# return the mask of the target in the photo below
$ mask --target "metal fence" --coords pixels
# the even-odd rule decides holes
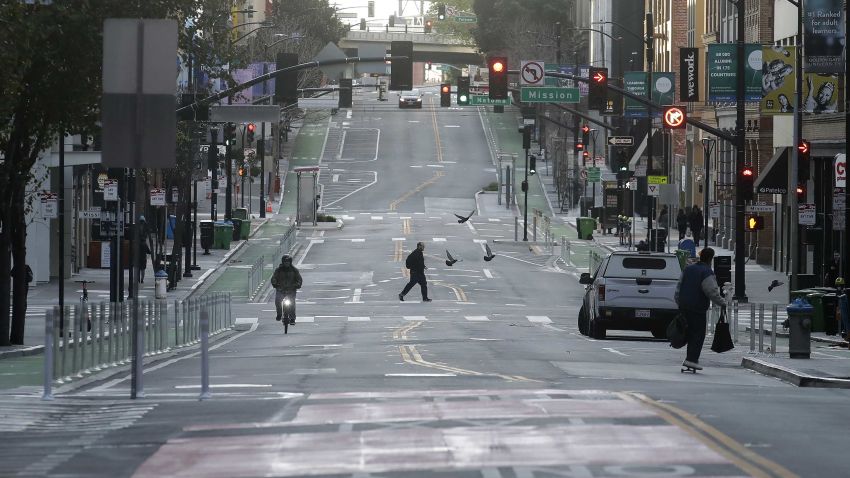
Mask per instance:
[[[279,262],[283,256],[291,251],[295,244],[297,229],[296,224],[292,223],[280,239],[278,247],[273,261],[273,265]]]
[[[604,258],[601,254],[591,249],[589,252],[588,273],[593,274],[602,262]]]
[[[257,258],[251,266],[248,281],[248,294],[249,300],[253,299],[260,290],[264,279],[264,273],[266,261],[264,255]]]
[[[54,383],[62,384],[108,368],[130,363],[132,355],[132,322],[135,310],[138,323],[137,338],[141,356],[152,356],[164,353],[176,348],[195,344],[200,341],[200,321],[202,309],[210,311],[210,334],[222,333],[233,325],[230,293],[209,293],[200,297],[174,302],[171,308],[166,300],[131,300],[119,303],[91,303],[66,307],[62,311],[58,306],[46,311],[45,330],[45,396],[49,395],[50,386]]]

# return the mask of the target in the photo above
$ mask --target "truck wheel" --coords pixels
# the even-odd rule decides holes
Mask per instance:
[[[583,305],[579,312],[578,319],[578,328],[581,335],[587,336],[589,332],[589,320],[586,313]]]
[[[666,331],[666,327],[662,328],[658,327],[654,328],[651,332],[654,338],[661,339],[666,339],[667,337]]]
[[[600,324],[596,320],[590,321],[589,326],[589,333],[591,338],[599,340],[603,340],[606,339],[606,331],[605,327]]]

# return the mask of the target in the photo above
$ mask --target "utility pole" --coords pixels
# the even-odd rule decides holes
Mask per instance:
[[[265,163],[264,159],[265,155],[265,136],[266,122],[261,122],[261,137],[258,142],[257,149],[258,156],[260,160],[260,184],[259,199],[260,209],[259,213],[261,219],[266,217],[265,196]]]
[[[595,169],[597,167],[596,162],[596,141],[599,130],[595,129],[590,129],[590,133],[592,148],[592,163]],[[592,187],[593,191],[592,195],[593,207],[594,209],[596,206],[596,183],[592,181]],[[602,223],[604,218],[600,218],[600,223]]]
[[[842,243],[841,253],[843,254],[843,266],[841,270],[842,277],[846,280],[850,274],[850,251],[848,251],[848,242],[850,242],[850,234],[848,233],[850,225],[850,182],[845,180],[845,213],[844,228],[841,233]],[[850,86],[848,86],[848,79],[850,79],[850,59],[848,55],[846,39],[847,32],[850,31],[850,19],[845,11],[845,80],[844,84],[845,88],[844,100],[845,104],[845,115],[850,109]],[[847,175],[846,168],[846,158],[850,156],[850,151],[847,146],[847,140],[850,136],[850,123],[845,117],[845,179]],[[802,38],[801,34],[798,38]]]
[[[736,148],[735,173],[737,183],[738,173],[745,166],[745,98],[746,76],[745,23],[745,0],[737,0],[735,4],[737,8],[737,25],[736,44],[737,66],[737,89]],[[734,299],[740,302],[747,302],[745,279],[745,268],[747,251],[745,241],[745,206],[742,191],[740,184],[736,184],[735,215],[735,276],[733,280],[735,285]],[[792,215],[796,215],[796,211],[792,211]],[[797,97],[802,96],[799,91]]]
[[[218,179],[218,130],[214,128],[210,128],[210,143],[208,155],[209,161],[208,165],[212,172],[212,178],[211,183],[212,191],[210,196],[211,204],[211,221],[217,221],[217,200],[219,184]]]
[[[228,137],[224,140],[228,143],[226,147],[225,172],[226,180],[225,218],[225,220],[230,220],[232,217],[232,197],[233,193],[232,188],[232,148]]]
[[[560,67],[561,59],[561,25],[560,21],[555,23],[556,29],[556,62]]]
[[[650,12],[645,15],[646,29],[646,58],[648,72],[646,90],[647,100],[652,103],[652,96],[654,60],[654,40],[653,35],[654,31],[653,14]],[[647,105],[648,130],[647,151],[647,174],[652,175],[654,171],[653,166],[653,114],[651,106]],[[647,216],[647,229],[649,242],[651,242],[651,234],[654,211],[654,197],[649,197],[649,208]],[[654,249],[652,243],[650,249]]]

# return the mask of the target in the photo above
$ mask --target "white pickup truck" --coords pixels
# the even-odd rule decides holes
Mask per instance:
[[[586,291],[578,319],[579,332],[597,339],[605,339],[607,330],[626,330],[649,331],[657,338],[665,338],[667,326],[679,309],[674,299],[675,289],[682,272],[679,261],[675,254],[644,252],[615,252],[604,258],[593,275],[582,273],[579,283],[586,285]]]

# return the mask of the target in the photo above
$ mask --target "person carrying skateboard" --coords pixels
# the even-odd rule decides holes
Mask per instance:
[[[706,247],[700,251],[699,262],[690,265],[685,268],[677,285],[674,297],[681,313],[685,316],[687,323],[687,334],[688,340],[686,357],[682,366],[696,370],[701,370],[699,359],[705,338],[706,330],[706,312],[712,302],[721,307],[725,307],[725,303],[721,294],[713,271],[710,265],[714,256],[713,248]]]

